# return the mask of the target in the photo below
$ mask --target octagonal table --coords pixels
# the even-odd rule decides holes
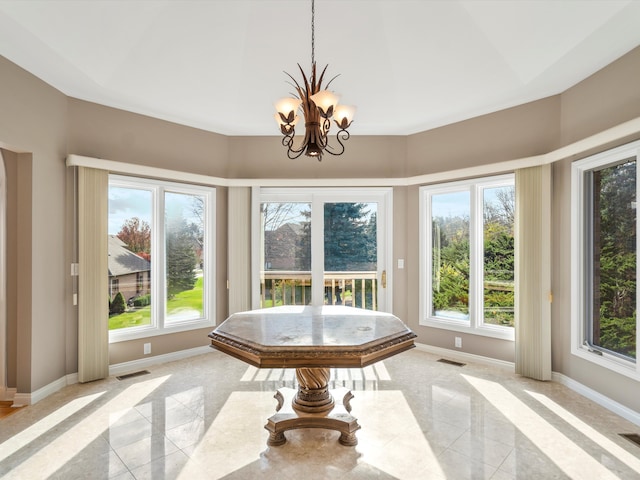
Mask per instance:
[[[270,433],[267,445],[276,446],[286,443],[285,431],[298,428],[326,428],[342,432],[339,441],[344,445],[357,445],[355,433],[361,427],[351,412],[350,400],[354,397],[347,388],[329,389],[330,369],[336,367],[343,368],[364,367],[414,347],[415,334],[399,319],[391,314],[341,306],[284,306],[233,314],[209,334],[212,347],[259,368],[295,368],[299,389],[280,388],[275,395],[277,401],[276,414],[269,418],[265,427]]]

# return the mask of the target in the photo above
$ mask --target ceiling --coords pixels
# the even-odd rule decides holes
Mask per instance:
[[[331,85],[346,103],[358,106],[351,133],[355,135],[407,135],[560,93],[640,45],[640,1],[595,0],[411,1],[317,0],[315,7],[315,56],[319,67],[328,64],[328,78],[340,73]],[[227,135],[278,135],[273,102],[293,91],[284,70],[298,79],[297,62],[308,72],[311,60],[311,0],[74,0],[0,0],[0,54],[69,96]]]

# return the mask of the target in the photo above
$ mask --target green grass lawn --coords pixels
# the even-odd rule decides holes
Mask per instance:
[[[181,292],[177,294],[167,302],[167,317],[194,310],[202,313],[203,303],[203,277],[198,277],[193,289]],[[129,311],[119,315],[114,315],[109,318],[109,330],[114,330],[124,328],[139,326],[150,325],[151,321],[151,306],[148,306]]]

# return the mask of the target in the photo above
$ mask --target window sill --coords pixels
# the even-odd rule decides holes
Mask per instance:
[[[164,328],[152,327],[153,326],[127,329],[127,331],[109,331],[109,343],[115,343],[158,336],[165,335],[206,328],[212,328],[216,325],[214,321],[208,320],[199,320],[188,322],[181,322],[178,324],[166,326]]]
[[[637,368],[637,364],[632,362],[623,360],[617,357],[604,353],[601,355],[585,347],[582,346],[572,349],[572,354],[578,357],[593,363],[601,367],[635,380],[640,382],[640,373]]]
[[[482,336],[511,341],[515,341],[515,332],[514,328],[494,326],[471,327],[467,323],[453,320],[436,319],[436,318],[431,317],[420,321],[420,325],[429,327]]]

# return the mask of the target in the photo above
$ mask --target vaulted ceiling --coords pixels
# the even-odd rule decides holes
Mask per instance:
[[[340,74],[331,85],[345,103],[358,107],[352,135],[407,135],[560,93],[640,45],[640,1],[596,0],[433,0],[429,1],[381,0],[317,0],[315,7],[315,56],[319,67],[328,64],[328,78]],[[283,70],[299,78],[297,62],[308,72],[311,60],[311,0],[29,0],[0,0],[0,54],[69,96],[227,135],[277,135],[273,102],[293,91]]]

